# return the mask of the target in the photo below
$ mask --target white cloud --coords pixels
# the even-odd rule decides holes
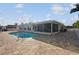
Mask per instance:
[[[79,20],[78,15],[76,15],[72,17],[72,20],[73,22],[78,20],[78,18]]]
[[[47,14],[46,17],[45,21],[46,20],[51,20],[51,14]]]
[[[71,8],[75,8],[76,7],[74,3],[70,4],[70,6]]]
[[[6,17],[0,17],[0,25],[1,25],[5,26],[3,25],[13,24],[16,22],[14,21],[13,21],[10,19]]]
[[[67,20],[65,19],[61,19],[63,20],[59,21],[65,25],[67,25]]]
[[[71,24],[71,25],[77,21],[78,19],[79,21],[78,15],[72,15],[71,17],[73,18],[69,19],[68,23],[69,21]]]
[[[49,14],[51,13],[47,14],[46,18],[47,16],[47,18],[51,18],[51,14]]]
[[[22,11],[23,6],[24,8],[24,4],[16,4],[16,12],[21,13]]]
[[[23,8],[25,6],[22,4],[16,4],[16,8]]]
[[[25,15],[18,17],[19,24],[20,23],[27,23],[32,22],[32,15]]]
[[[52,7],[52,9],[53,13],[57,14],[64,15],[64,8],[60,5],[58,4],[54,4]]]

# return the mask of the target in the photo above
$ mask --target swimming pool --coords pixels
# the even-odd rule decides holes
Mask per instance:
[[[30,38],[34,36],[35,34],[36,33],[32,33],[22,32],[12,32],[8,34],[13,35],[20,38]]]

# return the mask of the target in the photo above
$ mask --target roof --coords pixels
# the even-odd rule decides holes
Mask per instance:
[[[16,28],[16,25],[7,25],[6,28]]]
[[[60,24],[65,25],[57,21],[53,20],[47,20],[49,21],[45,21],[34,23],[35,24],[42,24],[51,23]]]

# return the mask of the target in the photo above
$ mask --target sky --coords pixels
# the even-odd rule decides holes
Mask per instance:
[[[77,12],[70,14],[70,10],[73,8],[75,8],[74,4],[73,3],[69,4],[71,3],[22,3],[24,4],[18,3],[1,3],[0,6],[0,24],[2,25],[6,25],[18,23],[18,24],[22,23],[37,22],[45,21],[50,20],[55,20],[62,23],[66,25],[71,25],[78,20],[78,12]]]

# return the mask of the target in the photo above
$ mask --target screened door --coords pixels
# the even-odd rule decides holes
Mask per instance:
[[[58,24],[53,24],[53,28],[52,26],[53,29],[53,32],[58,32]]]

